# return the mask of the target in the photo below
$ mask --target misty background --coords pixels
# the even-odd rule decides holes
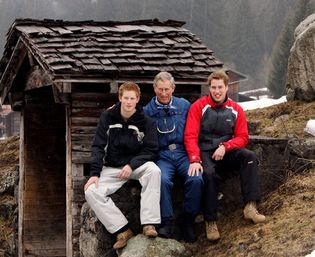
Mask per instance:
[[[295,26],[304,18],[315,10],[314,5],[315,0],[201,0],[70,0],[0,0],[0,43],[1,57],[5,44],[7,31],[16,18],[56,19],[80,21],[85,20],[105,21],[110,20],[123,21],[159,18],[162,22],[168,19],[186,21],[185,27],[195,34],[213,51],[215,56],[220,59],[229,67],[248,76],[249,80],[242,82],[241,91],[265,87],[278,87],[278,83],[285,83],[284,73],[286,69],[285,59],[293,42],[293,34]],[[284,52],[280,58],[285,60],[281,62],[273,60],[278,48]],[[272,92],[275,97],[283,95],[283,87],[277,92]],[[289,35],[289,39],[284,37],[285,31]],[[275,74],[279,68],[281,68],[280,74]],[[285,51],[281,48],[285,47]]]

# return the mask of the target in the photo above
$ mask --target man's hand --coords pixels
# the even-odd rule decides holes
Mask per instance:
[[[217,161],[222,160],[224,156],[226,151],[225,150],[225,146],[222,144],[220,145],[219,146],[214,153],[213,152],[212,158]]]
[[[203,173],[203,168],[201,164],[202,163],[196,162],[192,163],[191,163],[189,167],[188,174],[190,176],[198,176],[199,174],[200,173],[198,172]]]
[[[93,177],[90,177],[86,184],[84,186],[84,191],[86,191],[90,185],[95,184],[96,188],[98,187],[99,181],[99,177],[95,176],[91,176]]]
[[[129,164],[128,164],[124,166],[118,176],[118,178],[120,178],[122,180],[127,180],[130,176],[132,172],[132,170]]]

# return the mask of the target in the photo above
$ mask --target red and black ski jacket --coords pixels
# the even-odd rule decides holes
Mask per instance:
[[[191,162],[200,161],[200,151],[214,151],[221,143],[224,144],[227,152],[235,148],[244,148],[248,142],[248,129],[245,114],[241,106],[229,98],[223,103],[219,104],[214,102],[210,96],[204,96],[191,105],[187,118],[184,136],[185,145],[189,158]]]

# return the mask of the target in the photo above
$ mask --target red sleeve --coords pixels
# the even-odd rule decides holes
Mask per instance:
[[[229,151],[235,148],[245,148],[248,143],[248,128],[245,114],[243,110],[239,105],[235,104],[236,105],[232,107],[237,111],[237,117],[234,129],[234,137],[228,141],[223,143],[226,149],[226,151]]]
[[[186,125],[184,135],[184,142],[186,150],[187,151],[190,162],[199,161],[201,161],[200,154],[200,150],[198,144],[199,133],[200,129],[200,125],[202,114],[202,104],[200,100],[198,100],[193,104],[192,104],[189,110],[186,122]]]

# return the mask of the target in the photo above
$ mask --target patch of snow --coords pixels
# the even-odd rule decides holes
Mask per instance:
[[[304,131],[314,136],[315,136],[315,121],[314,119],[310,119],[307,123],[305,128]]]
[[[315,257],[315,250],[313,250],[312,253],[309,254],[304,257]]]
[[[237,104],[241,105],[244,111],[249,110],[251,110],[259,108],[263,108],[278,104],[282,103],[287,102],[286,96],[282,96],[282,97],[278,99],[264,98],[256,100],[243,102],[240,102]]]

